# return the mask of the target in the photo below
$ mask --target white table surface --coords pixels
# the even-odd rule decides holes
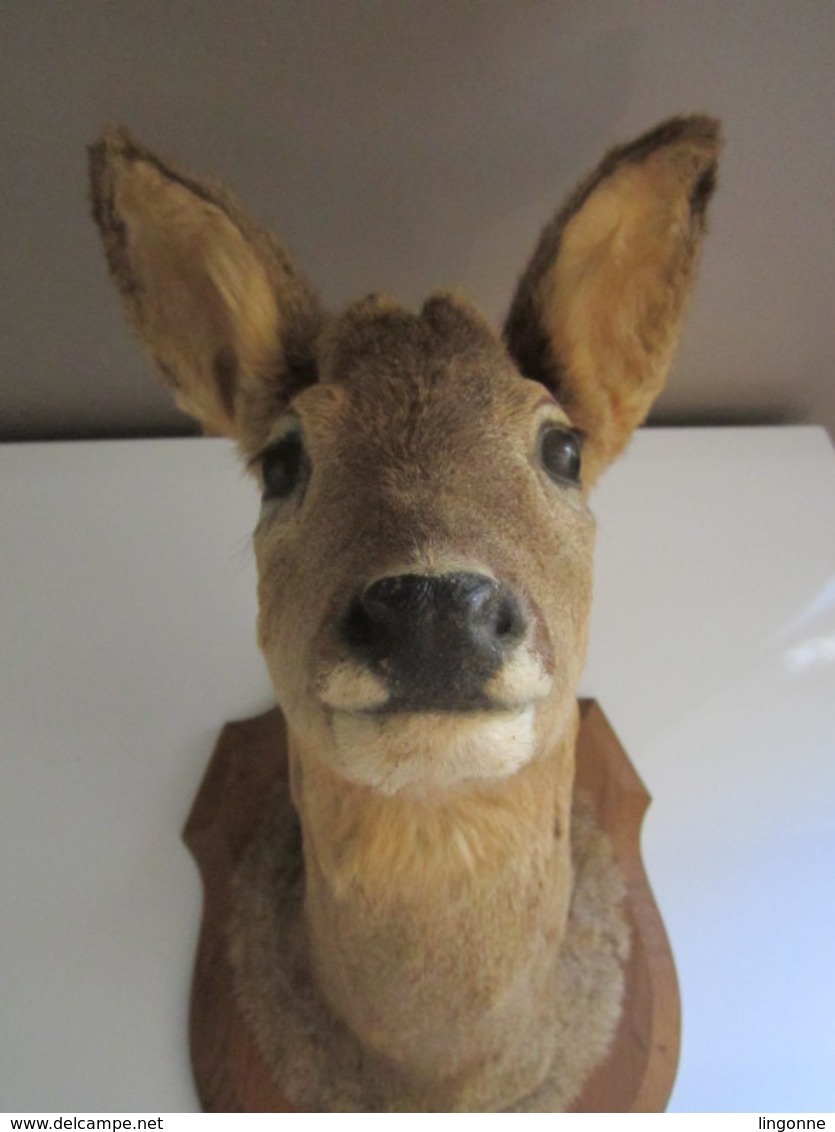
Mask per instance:
[[[255,642],[254,566],[248,538],[257,510],[257,497],[225,441],[170,440],[4,446],[0,451],[0,1107],[4,1111],[178,1112],[197,1109],[187,1054],[187,1001],[201,902],[200,877],[179,836],[221,724],[270,707],[272,695]],[[682,1058],[671,1110],[824,1112],[835,1108],[835,456],[825,432],[811,428],[643,431],[596,492],[599,567],[589,662],[581,691],[597,697],[655,799],[644,826],[644,859],[673,944],[681,984],[684,1019]]]

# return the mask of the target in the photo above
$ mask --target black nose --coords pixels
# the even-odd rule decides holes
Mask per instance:
[[[344,636],[353,651],[385,679],[391,692],[388,710],[463,710],[489,706],[483,686],[500,668],[526,631],[526,622],[516,598],[507,587],[486,576],[471,572],[440,575],[409,574],[385,577],[373,583],[354,601],[344,624]]]

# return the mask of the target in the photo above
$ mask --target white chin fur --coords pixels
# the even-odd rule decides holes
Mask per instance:
[[[546,670],[539,656],[529,649],[520,647],[485,686],[485,693],[495,702],[509,705],[523,705],[546,697],[550,692],[553,680]]]
[[[349,662],[341,662],[330,671],[317,689],[319,698],[326,707],[337,712],[370,711],[382,706],[388,697],[388,693],[383,682],[366,669]]]
[[[336,710],[332,718],[334,744],[324,757],[333,769],[349,780],[390,795],[408,788],[430,790],[449,787],[469,779],[503,778],[513,774],[531,758],[534,750],[534,707],[530,705],[511,711],[488,711],[463,714],[439,713],[402,713],[371,717]]]

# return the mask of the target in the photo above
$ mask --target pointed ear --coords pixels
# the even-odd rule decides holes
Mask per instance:
[[[299,385],[310,379],[312,348],[321,318],[317,299],[281,247],[252,221],[222,188],[186,175],[134,141],[126,131],[113,128],[89,149],[93,213],[102,237],[110,269],[128,317],[174,395],[179,406],[198,419],[206,431],[234,436],[248,448],[258,443],[257,433]]]
[[[664,385],[696,270],[708,201],[713,191],[720,142],[718,122],[705,116],[671,119],[628,145],[612,150],[574,193],[543,234],[515,295],[504,329],[506,344],[523,373],[548,387],[584,436],[584,481],[589,485],[626,444]]]

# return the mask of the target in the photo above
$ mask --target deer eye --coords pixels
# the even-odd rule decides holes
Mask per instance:
[[[581,466],[581,442],[579,436],[569,429],[546,424],[541,433],[539,441],[539,453],[542,464],[549,477],[556,482],[574,484],[579,482]]]
[[[264,485],[263,497],[264,501],[285,499],[291,495],[307,475],[309,468],[309,464],[300,433],[295,431],[286,435],[267,450],[262,458],[262,473]]]

